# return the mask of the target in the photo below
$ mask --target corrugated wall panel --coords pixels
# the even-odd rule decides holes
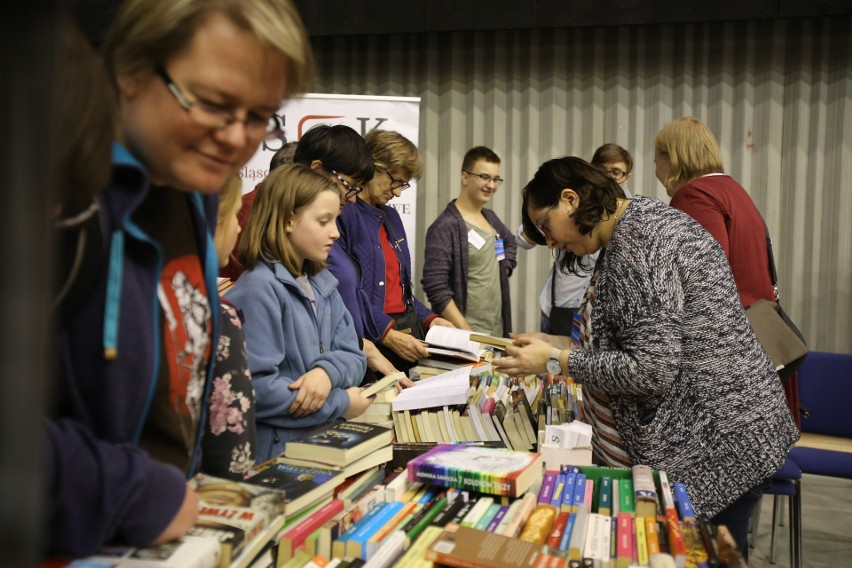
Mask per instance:
[[[493,199],[493,208],[510,228],[520,223],[520,192],[541,161],[568,153],[589,159],[595,148],[605,142],[616,142],[632,151],[636,164],[629,185],[634,192],[668,200],[664,190],[654,176],[652,139],[659,127],[676,117],[694,115],[708,123],[720,141],[727,171],[747,188],[763,214],[774,237],[783,302],[817,350],[852,353],[852,79],[852,17],[671,25],[315,38],[314,43],[320,70],[316,92],[422,97],[420,147],[426,167],[417,198],[418,239],[421,243],[428,225],[458,191],[462,155],[471,145],[488,144],[502,157],[505,184]],[[539,319],[538,295],[550,264],[549,250],[519,251],[519,267],[511,281],[515,329],[537,330]],[[414,270],[422,272],[422,259],[417,259]]]

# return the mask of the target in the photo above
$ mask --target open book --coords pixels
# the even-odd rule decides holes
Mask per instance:
[[[478,342],[478,343],[491,346],[505,351],[506,346],[513,344],[514,340],[509,338],[488,335],[475,332],[471,332],[469,338],[472,341]]]
[[[392,404],[392,408],[395,412],[415,409],[437,407],[448,405],[465,405],[471,392],[470,379],[472,367],[468,366],[456,370],[447,372],[418,382],[412,387],[405,389],[397,395]]]
[[[430,356],[441,356],[461,359],[471,362],[478,362],[487,351],[480,343],[471,340],[471,331],[435,325],[430,327],[424,339]]]

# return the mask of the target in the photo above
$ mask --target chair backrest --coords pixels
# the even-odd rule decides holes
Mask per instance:
[[[811,412],[810,418],[802,418],[802,432],[852,438],[852,355],[811,351],[799,371],[798,380],[800,405]]]

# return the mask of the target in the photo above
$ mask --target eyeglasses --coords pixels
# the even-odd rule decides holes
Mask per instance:
[[[343,178],[338,172],[331,168],[331,172],[343,186],[346,191],[345,198],[348,198],[359,195],[363,190],[363,187],[357,186],[353,186]]]
[[[498,186],[505,180],[498,176],[493,177],[487,174],[474,173],[469,171],[464,171],[466,174],[478,177],[482,180],[487,184],[491,182]]]
[[[626,172],[618,168],[613,168],[606,171],[611,177],[618,182],[626,178],[629,174],[629,172]]]
[[[197,124],[214,129],[223,129],[237,122],[242,122],[248,137],[255,139],[262,139],[266,141],[280,139],[283,134],[283,124],[280,118],[275,114],[269,117],[249,113],[245,119],[241,120],[228,110],[218,105],[198,100],[193,102],[188,99],[184,92],[176,85],[163,68],[159,68],[157,72],[179,104]]]
[[[399,179],[394,178],[390,173],[391,172],[386,172],[389,177],[391,181],[390,185],[390,189],[400,189],[401,192],[411,187],[409,183]]]
[[[557,201],[547,209],[543,215],[536,221],[535,226],[537,230],[546,240],[550,240],[548,233],[547,223],[544,221],[548,215],[559,203],[559,201]]]

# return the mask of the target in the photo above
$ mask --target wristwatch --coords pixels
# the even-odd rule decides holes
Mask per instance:
[[[549,357],[546,363],[546,367],[548,372],[556,376],[564,374],[559,360],[559,357],[563,350],[558,348],[554,348]]]

